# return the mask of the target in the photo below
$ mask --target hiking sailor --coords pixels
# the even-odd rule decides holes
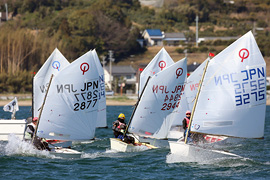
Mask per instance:
[[[33,121],[29,124],[28,124],[26,129],[25,132],[24,140],[29,141],[31,141],[33,137],[37,123],[38,118],[36,117],[35,117],[31,120]]]
[[[34,117],[32,121],[33,122],[29,124],[26,129],[25,132],[24,140],[30,142],[31,142],[35,132],[36,124],[37,126],[38,117]],[[41,138],[40,138],[37,136],[35,136],[33,143],[33,144],[37,149],[41,150],[45,150],[45,149],[50,151],[51,150],[48,145],[48,144],[45,139]]]
[[[117,120],[113,122],[112,130],[113,128],[115,138],[118,138],[127,143],[131,143],[134,144],[134,138],[126,135],[124,137],[124,133],[127,127],[126,123],[125,122],[125,115],[122,113],[120,113]]]
[[[185,130],[184,133],[184,138],[185,138],[187,130],[188,130],[189,123],[191,114],[192,113],[188,110],[187,112],[186,110],[186,116],[183,120],[182,122],[183,124],[183,129]],[[188,134],[188,138],[190,135],[190,131]]]
[[[122,113],[120,114],[119,114],[118,118],[115,122],[114,120],[112,128],[113,129],[115,138],[119,138],[119,139],[123,140],[124,136],[123,135],[126,128],[125,117],[126,116]]]

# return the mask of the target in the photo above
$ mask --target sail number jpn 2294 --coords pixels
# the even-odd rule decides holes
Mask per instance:
[[[154,92],[152,93],[161,94],[159,95],[163,94],[165,95],[161,110],[163,111],[172,110],[178,107],[180,103],[182,92],[184,91],[185,85],[178,85],[172,90],[168,90],[168,87],[163,85],[153,85],[152,91]]]

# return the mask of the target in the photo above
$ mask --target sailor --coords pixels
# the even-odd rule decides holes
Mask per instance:
[[[119,138],[119,139],[123,140],[124,136],[123,135],[126,128],[125,117],[126,116],[122,113],[120,113],[117,120],[113,122],[112,130],[113,128],[115,138]]]
[[[125,122],[125,115],[122,113],[120,113],[117,120],[113,122],[112,130],[113,128],[115,138],[118,138],[125,142],[129,144],[135,144],[135,139],[133,137],[125,135],[124,137],[124,135],[125,129],[126,131],[127,126]]]
[[[189,111],[186,111],[186,117],[184,118],[182,122],[183,124],[183,129],[185,130],[184,133],[184,138],[185,138],[187,130],[188,130],[189,123],[191,114],[191,111],[187,110]],[[189,134],[188,136],[190,136],[190,131]]]
[[[24,138],[26,141],[31,141],[33,137],[37,123],[38,117],[35,117],[33,118],[31,123],[27,125],[27,127],[25,131],[25,135]]]
[[[32,121],[28,126],[27,124],[27,127],[25,131],[25,135],[24,137],[25,141],[31,142],[33,138],[35,131],[38,119],[38,117],[34,117]],[[41,138],[37,136],[36,135],[33,141],[34,146],[38,149],[41,150],[45,150],[45,149],[49,151],[51,151],[51,150],[48,145],[48,144],[44,138]]]

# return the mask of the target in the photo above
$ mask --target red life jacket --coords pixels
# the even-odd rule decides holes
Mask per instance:
[[[122,124],[125,125],[125,123],[120,123],[122,122],[118,121],[119,125],[116,127],[119,129],[121,129],[121,126]]]
[[[190,119],[189,119],[185,117],[186,121],[186,125],[187,123],[186,128],[188,128]]]

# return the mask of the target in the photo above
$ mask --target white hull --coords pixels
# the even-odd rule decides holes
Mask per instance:
[[[48,143],[50,148],[59,147],[66,148],[70,148],[72,145],[72,141],[57,140],[47,140]]]
[[[124,142],[117,138],[110,138],[111,149],[116,151],[123,152],[131,152],[142,151],[144,150],[156,148],[156,147],[153,146],[148,144],[142,143],[136,143],[136,145],[130,144],[128,144]]]
[[[138,141],[142,143],[149,144],[156,147],[161,148],[168,148],[169,146],[168,139],[156,139],[147,137],[143,137],[137,136],[134,138]],[[129,135],[134,137],[136,135]]]
[[[72,149],[66,148],[55,148],[51,150],[50,153],[52,155],[57,156],[55,157],[68,158],[81,158],[82,153],[78,151]]]
[[[195,145],[186,144],[183,142],[179,142],[169,141],[170,148],[171,154],[176,155],[183,157],[183,158],[185,162],[188,160],[188,162],[198,162],[212,160],[221,158],[236,157],[241,157],[237,155],[223,151],[214,150],[202,148]],[[182,162],[181,159],[180,162]]]
[[[8,141],[8,138],[9,134],[15,134],[19,139],[23,140],[24,136],[24,133],[27,123],[25,119],[17,120],[2,120],[1,118],[0,123],[0,141]]]

